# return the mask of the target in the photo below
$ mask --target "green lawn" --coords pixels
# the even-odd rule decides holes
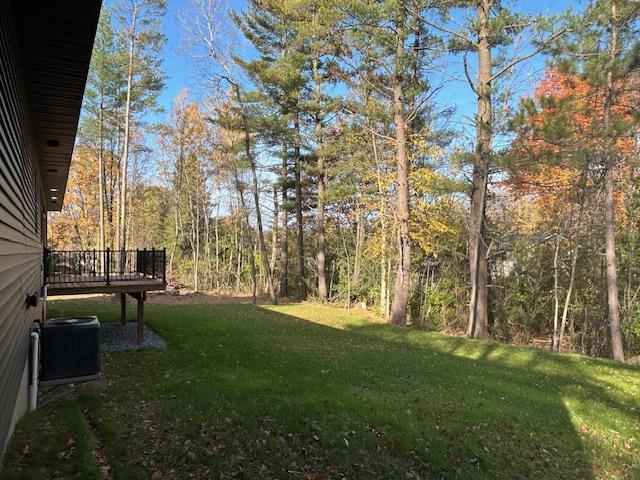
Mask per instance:
[[[214,305],[149,305],[147,309],[148,323],[169,341],[168,349],[103,355],[104,381],[81,388],[79,400],[47,405],[21,421],[5,460],[6,478],[101,478],[92,452],[97,438],[116,479],[157,478],[366,478],[416,479],[421,478],[640,478],[640,369],[577,356],[560,355],[372,323],[365,315],[304,304],[274,307],[232,304]],[[116,320],[118,307],[94,303],[65,301],[51,304],[50,314],[98,314],[102,321]]]

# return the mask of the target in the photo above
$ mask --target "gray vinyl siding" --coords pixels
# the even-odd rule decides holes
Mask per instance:
[[[40,177],[28,122],[27,103],[9,2],[0,1],[0,458],[5,449],[21,384],[21,379],[29,349],[29,332],[33,319],[38,318],[39,308],[26,309],[26,295],[39,294],[42,284],[42,256],[44,217]]]

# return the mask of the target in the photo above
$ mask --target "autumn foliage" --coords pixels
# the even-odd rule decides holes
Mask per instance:
[[[566,73],[550,67],[534,90],[533,96],[522,100],[522,111],[515,121],[515,137],[507,169],[509,174],[505,184],[515,195],[528,197],[543,210],[542,215],[547,216],[551,212],[565,207],[579,196],[578,191],[596,187],[600,180],[601,164],[604,148],[604,138],[601,134],[603,126],[604,104],[602,88],[594,87],[585,79],[577,75]],[[635,147],[634,139],[628,136],[615,136],[613,148],[618,156],[631,155]],[[619,125],[632,120],[625,97],[613,104],[613,113]],[[625,168],[617,166],[617,177],[625,176]]]

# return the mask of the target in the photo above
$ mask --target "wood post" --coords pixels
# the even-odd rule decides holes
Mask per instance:
[[[137,343],[139,344],[143,343],[144,339],[144,303],[146,295],[146,292],[140,292],[137,296]]]
[[[121,309],[120,314],[120,320],[122,325],[126,325],[126,293],[121,293],[120,296]]]
[[[110,285],[110,269],[111,255],[111,251],[108,247],[104,253],[104,264],[105,262],[104,270],[105,280],[107,285]]]

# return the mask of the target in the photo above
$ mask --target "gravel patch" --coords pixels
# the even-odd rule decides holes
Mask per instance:
[[[144,330],[144,340],[142,344],[136,343],[137,333],[137,326],[136,322],[127,322],[124,326],[118,322],[110,322],[106,323],[101,323],[100,334],[100,345],[101,351],[110,352],[125,351],[152,348],[166,348],[166,340],[145,325]]]

